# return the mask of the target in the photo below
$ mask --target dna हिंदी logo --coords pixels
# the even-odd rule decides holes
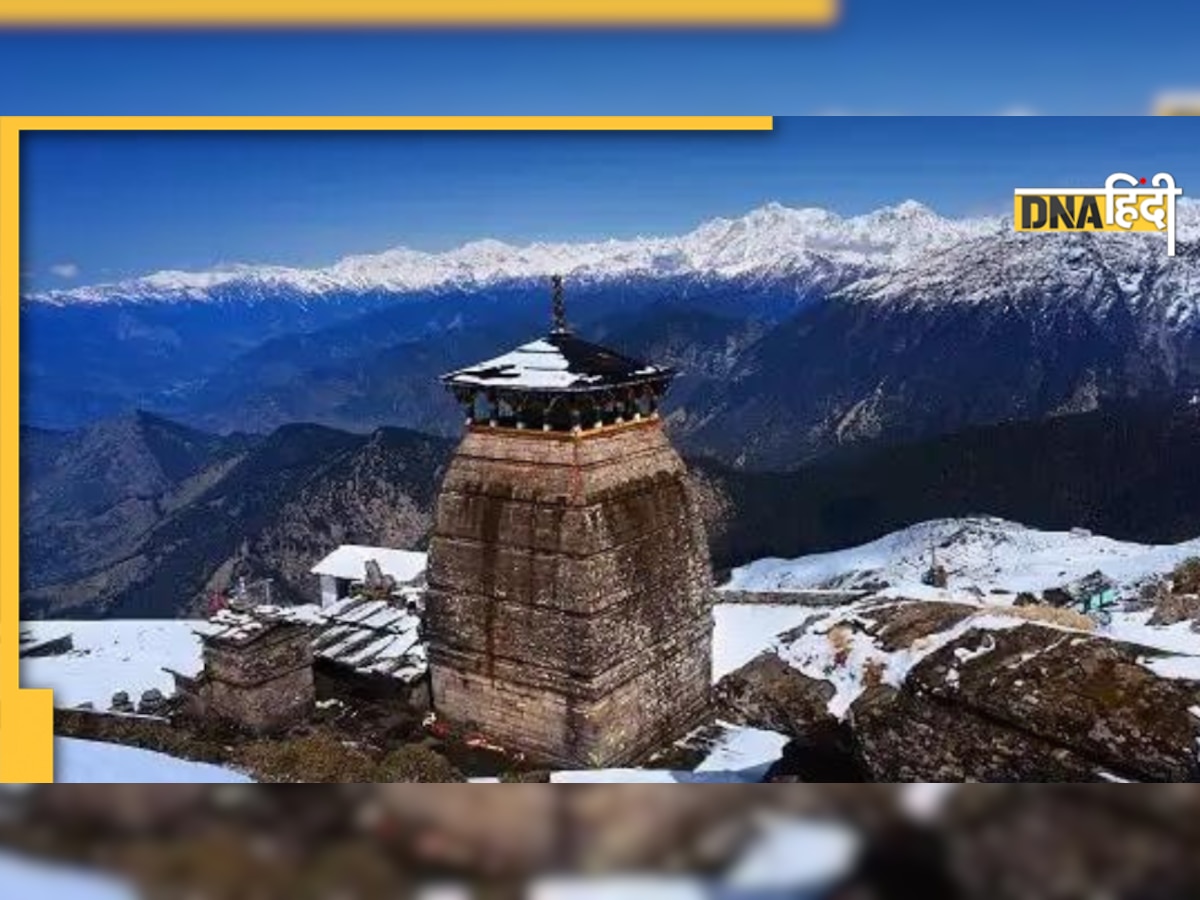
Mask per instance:
[[[1014,228],[1020,232],[1079,231],[1165,231],[1167,236],[1167,256],[1175,256],[1175,228],[1176,198],[1184,193],[1169,173],[1159,173],[1149,180],[1122,173],[1115,173],[1107,178],[1104,188],[1084,189],[1052,188],[1016,189],[1014,193]]]

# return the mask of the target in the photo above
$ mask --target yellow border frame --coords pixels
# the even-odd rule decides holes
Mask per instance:
[[[828,26],[840,17],[841,0],[577,0],[565,3],[548,0],[323,0],[105,0],[0,0],[0,25],[19,26],[193,26],[197,25],[274,26],[605,26],[621,25],[638,26]]]
[[[51,690],[19,688],[19,321],[20,299],[19,187],[20,139],[23,132],[77,130],[142,131],[364,131],[771,131],[774,122],[770,116],[612,117],[566,116],[335,117],[6,117],[0,118],[0,295],[3,311],[0,321],[0,505],[0,571],[6,573],[5,591],[0,595],[0,783],[45,783],[53,781],[53,700]]]

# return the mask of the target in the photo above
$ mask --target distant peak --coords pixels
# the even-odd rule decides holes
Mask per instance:
[[[916,200],[907,199],[891,207],[884,207],[878,211],[879,216],[890,215],[897,218],[908,219],[930,216],[937,216],[936,212],[928,206]]]

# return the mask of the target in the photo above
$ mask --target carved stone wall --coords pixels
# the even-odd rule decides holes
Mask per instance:
[[[665,744],[697,721],[707,708],[711,661],[711,574],[703,528],[686,485],[684,465],[655,420],[582,436],[478,428],[468,432],[450,466],[440,496],[430,554],[426,625],[435,709],[444,720],[478,729],[504,745],[556,764],[592,766],[628,763]]]

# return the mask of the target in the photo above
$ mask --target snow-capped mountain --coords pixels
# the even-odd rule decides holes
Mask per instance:
[[[49,427],[75,427],[141,407],[217,429],[268,430],[291,421],[312,421],[360,431],[388,424],[434,430],[456,427],[452,404],[442,404],[435,378],[533,337],[547,320],[545,277],[558,272],[571,279],[570,313],[581,334],[681,371],[670,400],[674,435],[686,449],[750,468],[789,469],[838,448],[880,440],[917,440],[974,426],[1093,410],[1113,400],[1192,397],[1200,387],[1200,202],[1179,201],[1176,257],[1167,257],[1164,234],[1016,234],[1003,218],[949,219],[913,201],[854,217],[769,204],[739,218],[711,220],[684,236],[518,247],[482,240],[439,255],[403,249],[343,260],[323,270],[244,266],[204,273],[161,273],[117,284],[41,295],[22,307],[25,420]]]
[[[1125,398],[1180,398],[1200,390],[1200,242],[1200,204],[1183,204],[1175,257],[1167,257],[1163,234],[1017,234],[1006,227],[935,247],[831,291],[822,303],[805,306],[745,351],[711,395],[694,398],[702,412],[683,422],[691,447],[750,467],[781,468],[836,447],[876,440],[904,440],[980,425],[1086,411]]]
[[[283,295],[314,297],[332,293],[404,293],[451,288],[466,289],[562,274],[578,282],[692,276],[706,278],[783,277],[796,276],[826,286],[847,280],[842,272],[857,275],[901,265],[929,251],[1002,229],[1002,219],[948,219],[914,200],[847,219],[819,208],[792,209],[773,202],[735,219],[714,219],[681,236],[580,243],[537,243],[521,247],[494,240],[479,240],[440,254],[399,247],[379,254],[350,256],[326,268],[308,269],[273,266],[238,265],[205,272],[164,271],[120,282],[38,294],[29,299],[56,304],[120,302],[198,301],[236,294],[248,300]]]
[[[844,296],[883,305],[893,302],[930,305],[949,301],[967,305],[1004,307],[1052,304],[1065,293],[1100,318],[1126,302],[1133,313],[1151,315],[1168,328],[1185,327],[1200,315],[1200,257],[1191,243],[1180,247],[1175,258],[1166,257],[1162,239],[1096,234],[1068,234],[1062,235],[1020,234],[1006,230],[974,240],[961,242],[915,259],[907,264],[858,281],[844,292]]]
[[[36,294],[27,299],[56,304],[117,302],[200,301],[216,298],[258,300],[282,296],[317,297],[337,293],[405,293],[453,288],[470,289],[561,274],[582,283],[637,278],[700,277],[710,279],[755,278],[794,278],[830,289],[859,276],[904,267],[936,252],[979,237],[1009,234],[1012,220],[999,217],[947,219],[917,201],[910,200],[863,215],[845,218],[822,208],[791,208],[771,202],[738,218],[711,219],[685,235],[578,243],[536,243],[521,247],[485,238],[439,254],[400,247],[376,254],[349,256],[325,268],[309,269],[267,265],[235,265],[203,272],[163,271],[119,282]],[[1118,251],[1163,255],[1158,235],[1116,235],[1108,239]],[[1178,203],[1178,235],[1183,241],[1200,237],[1200,203],[1184,198]],[[1062,243],[1033,235],[1049,249]]]

